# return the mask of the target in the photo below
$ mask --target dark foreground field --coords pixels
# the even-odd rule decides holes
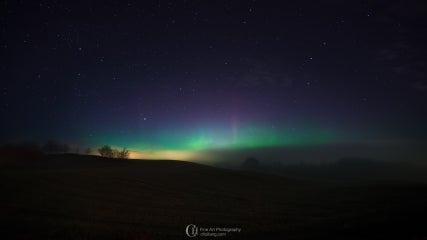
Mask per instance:
[[[0,168],[0,239],[187,239],[185,228],[189,223],[202,227],[213,227],[242,228],[241,233],[229,233],[224,237],[195,237],[199,239],[396,239],[427,239],[427,185],[391,182],[352,185],[324,184],[297,181],[278,176],[219,169],[188,162],[172,161],[135,161],[102,159],[97,157],[69,155],[47,156],[36,164]]]

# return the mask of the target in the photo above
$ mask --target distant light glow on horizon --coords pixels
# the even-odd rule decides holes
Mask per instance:
[[[189,161],[196,160],[200,159],[201,155],[196,151],[174,150],[156,150],[152,151],[148,150],[147,151],[137,150],[130,150],[130,154],[129,158],[132,159],[140,159],[161,160],[178,160]]]

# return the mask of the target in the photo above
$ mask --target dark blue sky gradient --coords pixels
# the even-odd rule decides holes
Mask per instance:
[[[75,1],[4,1],[1,16],[1,138],[1,142],[20,141],[43,141],[55,139],[83,146],[95,146],[106,144],[130,147],[138,151],[144,148],[165,149],[193,149],[196,145],[203,149],[222,147],[264,147],[272,145],[333,143],[401,142],[423,144],[426,140],[427,61],[426,57],[426,4],[422,1],[329,1]],[[263,134],[265,138],[257,145],[251,139]]]

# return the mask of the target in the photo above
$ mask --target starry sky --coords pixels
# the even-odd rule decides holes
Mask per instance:
[[[0,44],[1,107],[0,142],[33,141],[42,142],[52,139],[69,143],[74,146],[95,148],[105,144],[132,149],[134,157],[185,159],[213,159],[239,148],[259,156],[273,148],[305,148],[335,149],[340,146],[359,152],[364,151],[347,146],[369,146],[365,152],[375,148],[391,153],[397,146],[409,153],[413,146],[425,146],[427,138],[427,32],[427,4],[422,1],[259,1],[109,1],[72,1],[50,0],[42,1],[2,0],[0,9],[1,35]],[[417,152],[419,158],[427,156]]]

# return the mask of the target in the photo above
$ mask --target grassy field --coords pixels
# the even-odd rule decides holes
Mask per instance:
[[[189,239],[185,233],[185,228],[189,223],[202,227],[237,227],[243,230],[239,233],[230,233],[221,239],[407,239],[427,239],[427,185],[391,182],[352,185],[305,182],[272,175],[221,169],[188,162],[174,161],[124,160],[104,159],[93,156],[63,155],[47,156],[32,165],[0,167],[0,225],[1,239]],[[198,236],[197,239],[211,239],[215,238]]]

